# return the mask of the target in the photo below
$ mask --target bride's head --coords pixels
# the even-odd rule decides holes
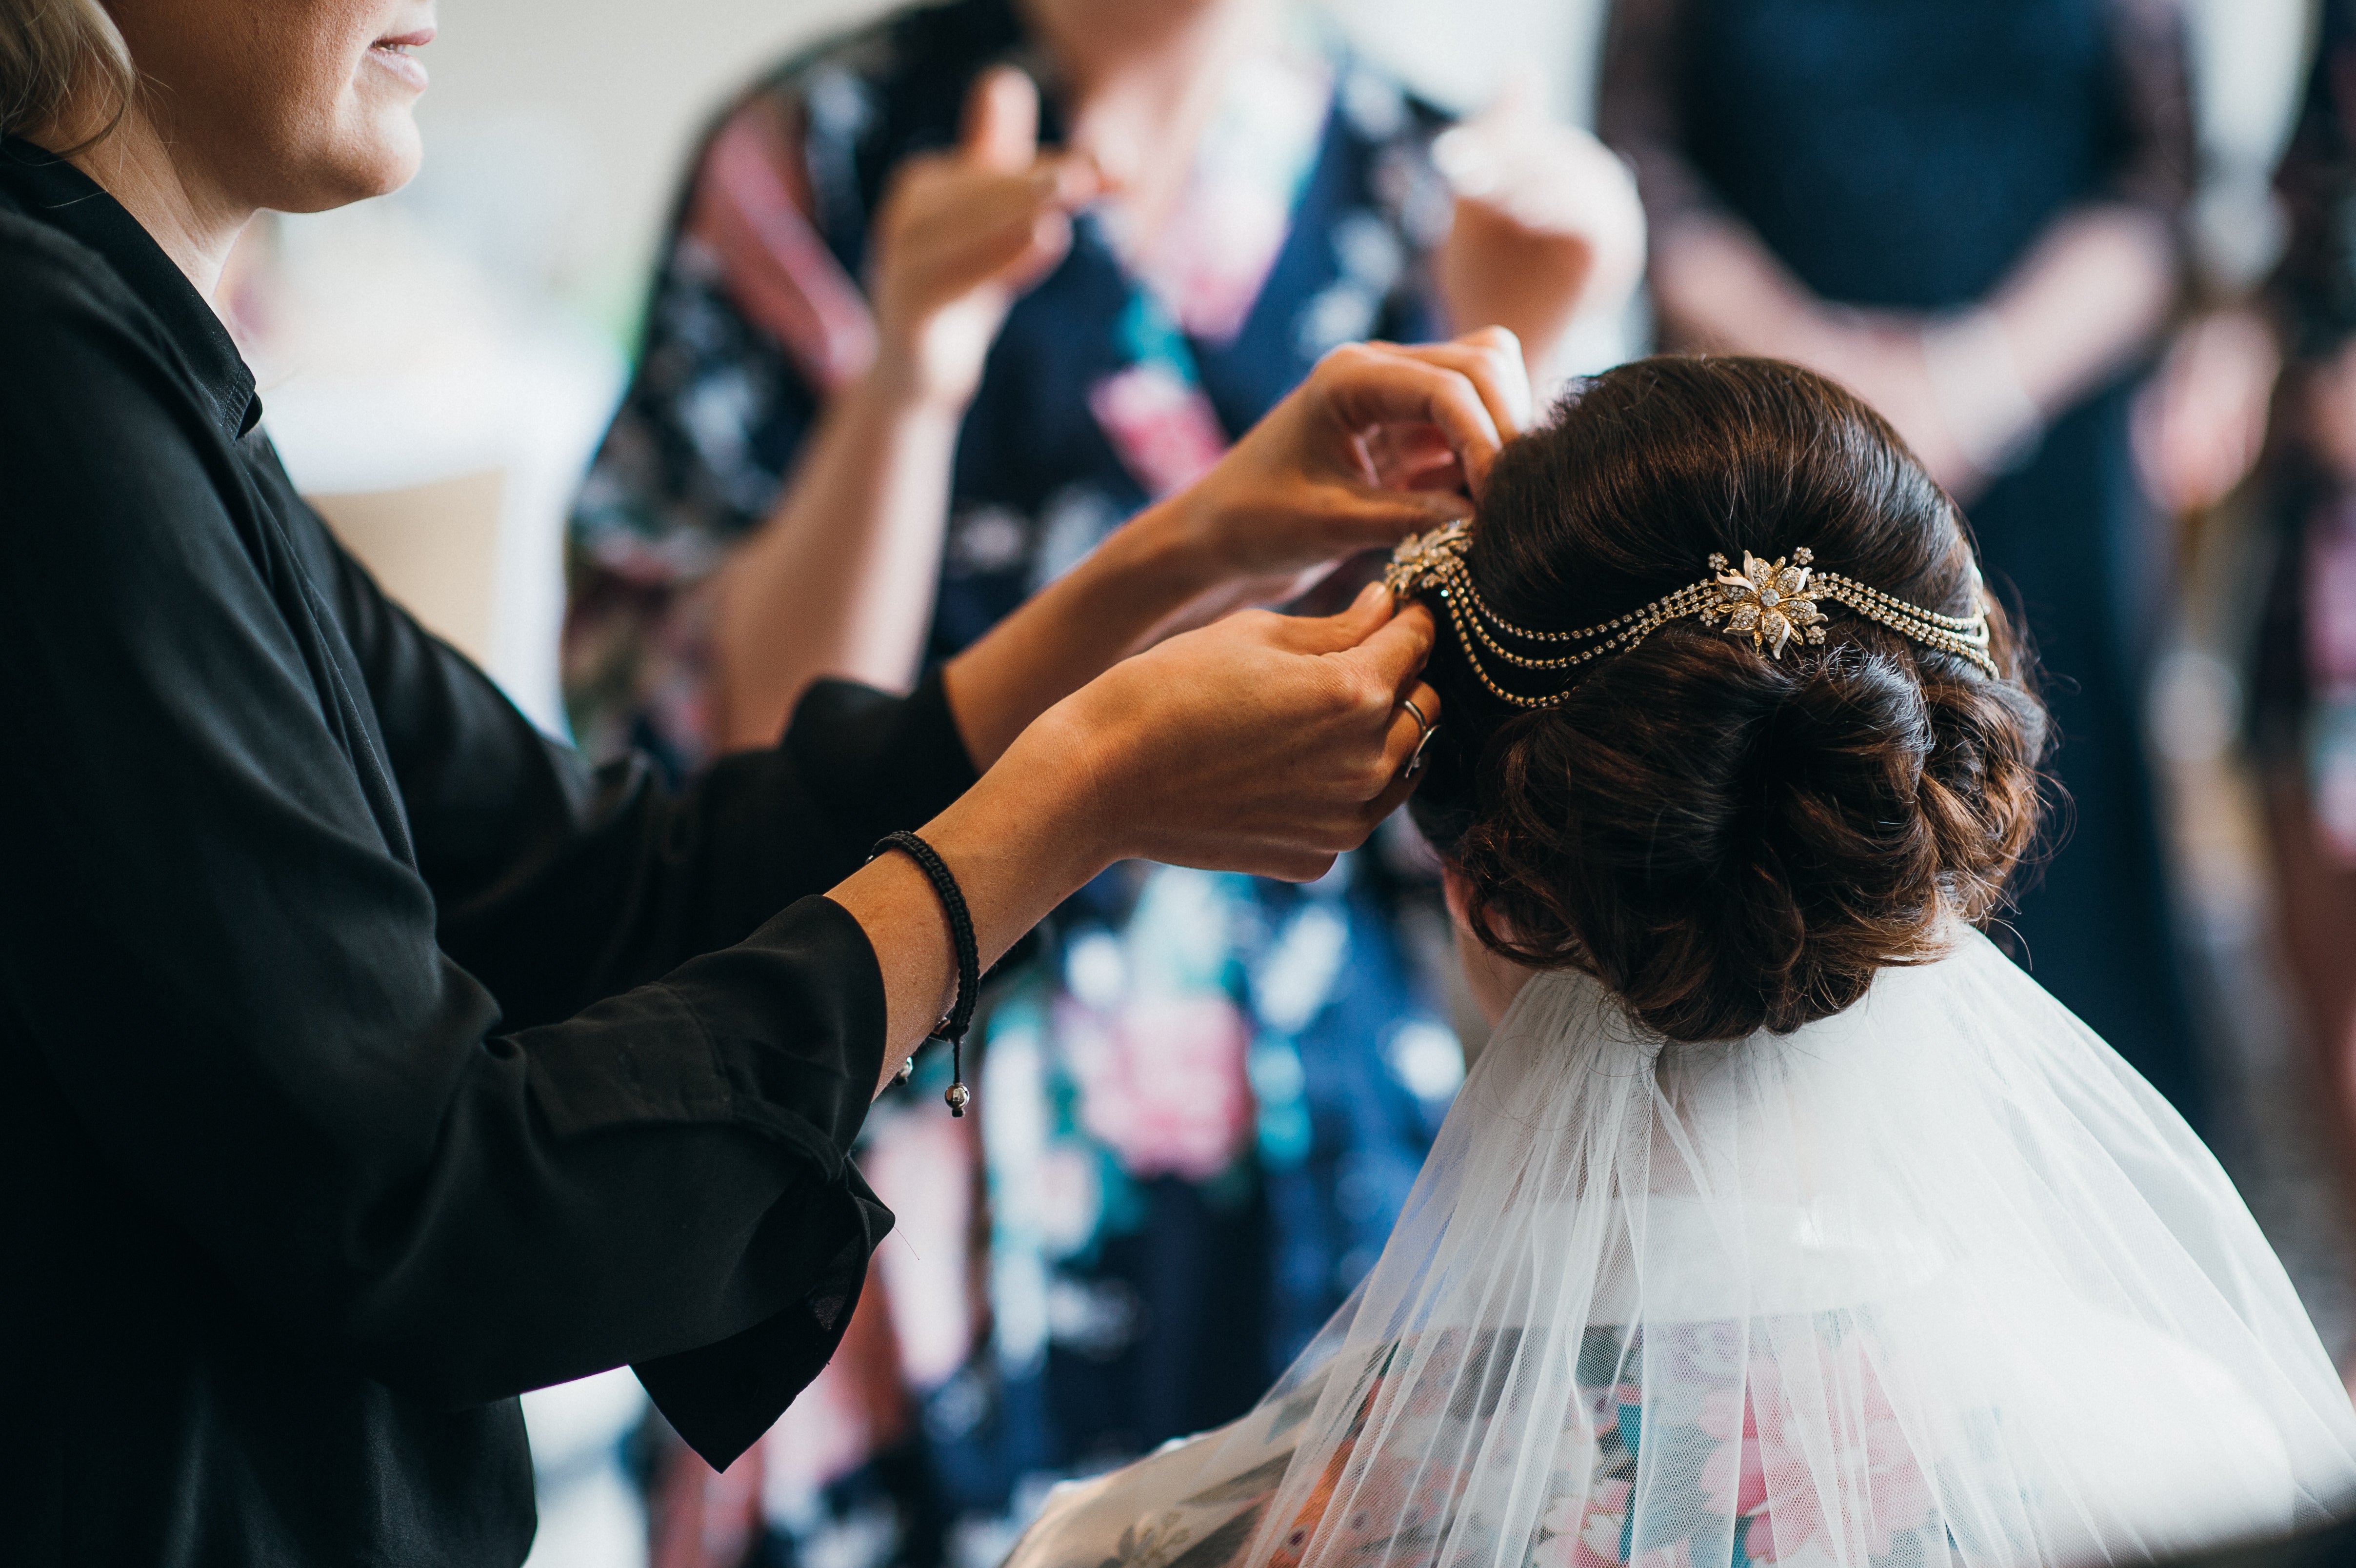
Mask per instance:
[[[1490,476],[1453,590],[1424,578],[1442,631],[1430,675],[1447,709],[1415,814],[1451,867],[1451,905],[1487,954],[1526,968],[1577,966],[1599,976],[1644,1022],[1676,1040],[1708,1040],[1795,1028],[1858,1002],[1878,968],[1936,957],[1947,921],[1987,919],[2036,830],[2045,712],[2026,684],[2028,660],[2000,608],[1984,591],[1956,510],[1879,416],[1830,381],[1778,361],[1660,357],[1585,381],[1544,426],[1509,445]],[[1773,614],[1760,645],[1727,616],[1772,594],[1700,589],[1747,555],[1811,566],[1810,591],[1842,596],[1764,606],[1791,612],[1791,637],[1776,656]],[[1638,643],[1550,669],[1632,630],[1665,613]],[[1540,634],[1606,628],[1590,639],[1516,638],[1505,625]],[[1846,601],[1912,628],[1907,635]],[[1911,619],[1904,605],[1952,622]]]

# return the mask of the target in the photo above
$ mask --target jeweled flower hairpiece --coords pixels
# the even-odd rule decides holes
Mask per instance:
[[[1514,706],[1538,709],[1562,702],[1568,689],[1535,698],[1505,690],[1483,664],[1483,653],[1517,669],[1544,672],[1569,670],[1598,657],[1633,648],[1660,626],[1688,615],[1731,636],[1748,635],[1754,647],[1777,658],[1795,637],[1814,645],[1825,642],[1825,603],[1837,603],[1922,645],[1967,658],[1993,677],[2000,674],[1989,651],[1989,628],[1985,613],[1961,617],[1934,613],[1840,574],[1813,570],[1813,551],[1804,548],[1770,563],[1745,551],[1739,574],[1721,553],[1707,558],[1712,575],[1612,620],[1573,631],[1542,632],[1516,626],[1488,608],[1473,583],[1466,557],[1473,539],[1469,523],[1461,520],[1405,541],[1395,551],[1383,581],[1396,598],[1436,592],[1445,606],[1474,674],[1493,695]],[[1591,645],[1549,658],[1510,650],[1499,638],[1537,645]]]

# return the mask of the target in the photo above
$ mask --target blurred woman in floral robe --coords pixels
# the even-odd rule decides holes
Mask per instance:
[[[1641,216],[1626,175],[1590,140],[1510,106],[1461,129],[1283,9],[1236,0],[958,0],[903,12],[787,63],[726,110],[697,155],[653,293],[637,372],[575,507],[565,661],[573,724],[593,752],[639,745],[679,773],[775,734],[809,678],[837,672],[892,687],[961,648],[1148,501],[1183,486],[1336,344],[1505,322],[1537,363],[1578,315],[1616,307],[1641,261]],[[1462,1068],[1432,964],[1442,929],[1425,865],[1411,837],[1352,857],[1311,888],[1139,866],[1111,872],[1067,907],[1034,955],[988,990],[975,1118],[948,1119],[936,1061],[872,1119],[862,1163],[905,1227],[884,1250],[842,1354],[755,1453],[719,1478],[674,1443],[652,1445],[658,1564],[992,1563],[1044,1485],[1232,1418],[1289,1361],[1376,1256]]]

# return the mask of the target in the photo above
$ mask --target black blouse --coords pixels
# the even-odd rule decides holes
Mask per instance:
[[[973,779],[937,681],[904,701],[839,683],[814,691],[779,749],[723,760],[692,790],[669,795],[637,761],[596,771],[537,733],[479,672],[387,600],[294,494],[263,434],[252,377],[213,314],[132,217],[73,168],[13,140],[0,144],[0,1560],[13,1564],[513,1563],[526,1553],[534,1517],[518,1392],[628,1362],[689,1442],[722,1466],[760,1435],[831,1353],[889,1217],[846,1159],[882,1064],[885,1009],[878,965],[860,926],[819,892],[854,869],[880,834],[926,820]]]

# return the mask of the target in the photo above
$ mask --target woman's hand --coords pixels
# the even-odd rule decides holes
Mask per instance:
[[[1170,639],[1109,670],[1044,716],[1010,751],[1002,766],[1066,777],[1076,841],[1095,845],[1089,859],[1139,859],[1301,880],[1322,876],[1339,852],[1357,846],[1411,790],[1404,770],[1425,728],[1402,704],[1411,699],[1429,722],[1439,720],[1438,695],[1419,678],[1434,640],[1433,622],[1420,606],[1395,615],[1389,594],[1374,583],[1341,615],[1309,619],[1252,610]]]
[[[2134,421],[2135,449],[2147,490],[2170,523],[2208,511],[2222,503],[2252,474],[2266,444],[2276,387],[2283,368],[2282,346],[2265,315],[2254,305],[2238,304],[2202,313],[2179,327],[2149,383],[2137,394]],[[2349,396],[2356,388],[2348,364],[2329,361],[2308,395],[2324,394],[2339,411],[2319,421],[2312,451],[2327,459],[2343,480],[2356,473],[2356,406]]]
[[[1196,590],[1184,618],[1194,624],[1237,604],[1280,602],[1296,596],[1342,560],[1366,549],[1387,549],[1409,534],[1466,515],[1501,447],[1530,421],[1531,392],[1518,342],[1511,332],[1494,325],[1438,345],[1359,344],[1335,349],[1199,481],[1130,525],[1141,535],[1172,542],[1171,563]]]
[[[955,152],[910,157],[894,174],[875,221],[878,354],[871,377],[894,395],[920,404],[962,412],[977,388],[986,356],[1014,299],[1055,267],[1069,249],[1071,215],[1099,194],[1103,184],[1092,161],[1074,155],[1041,155],[1037,145],[1038,94],[1028,76],[1001,67],[980,77],[969,96],[964,137]]]
[[[1989,391],[1992,379],[1978,374],[1952,375],[1944,387],[1933,373],[1928,324],[1918,315],[1818,308],[1803,324],[1807,340],[1787,357],[1837,381],[1868,403],[1890,422],[1931,476],[1962,502],[1976,498],[1991,477],[1982,462],[2024,433],[2006,418],[2009,411],[1976,395]],[[1996,382],[2011,373],[2007,364]]]
[[[1436,722],[1439,699],[1419,677],[1434,639],[1433,622],[1419,605],[1394,614],[1389,596],[1373,584],[1344,614],[1317,620],[1249,612],[1170,640],[1116,667],[1040,717],[965,795],[920,831],[957,876],[971,915],[981,964],[991,964],[1037,921],[1116,860],[1135,858],[1302,880],[1324,874],[1341,851],[1357,846],[1410,790],[1405,771],[1425,731],[1405,700]],[[930,883],[907,858],[891,854],[872,862],[830,893],[867,931],[882,973],[889,1013],[885,1082],[952,1001],[957,976],[946,922]]]
[[[2162,324],[2175,294],[2177,264],[2168,226],[2147,210],[2118,205],[2089,205],[2057,217],[1989,297],[1967,311],[1931,317],[1912,313],[1845,307],[1818,299],[1776,260],[1749,227],[1722,216],[1695,215],[1661,236],[1652,281],[1665,334],[1680,346],[1783,358],[1809,367],[1845,385],[1890,420],[1934,478],[1966,504],[2009,464],[2032,449],[2045,421],[2115,373]]]
[[[1436,279],[1451,320],[1460,324],[1501,323],[1519,335],[1535,372],[1544,379],[1573,323],[1583,316],[1619,310],[1643,274],[1646,225],[1633,180],[1623,164],[1590,134],[1547,119],[1527,83],[1515,83],[1490,109],[1437,139],[1433,160],[1456,194],[1452,226],[1436,258]]]
[[[1376,344],[1338,348],[1197,483],[1125,524],[1072,571],[1043,590],[946,668],[947,692],[972,759],[985,768],[1044,709],[1119,660],[1181,627],[1202,624],[1239,605],[1288,599],[1344,558],[1466,514],[1505,439],[1518,432],[1528,414],[1529,389],[1512,336],[1493,328],[1451,344],[1408,347]]]

